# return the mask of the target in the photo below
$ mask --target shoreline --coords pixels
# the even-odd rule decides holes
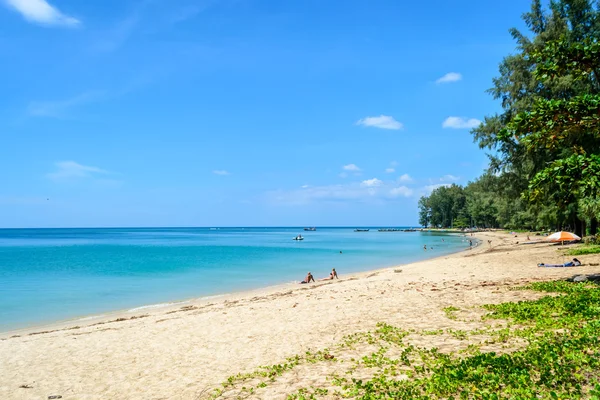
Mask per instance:
[[[132,313],[141,313],[155,311],[170,311],[178,306],[190,304],[206,306],[212,300],[229,301],[250,296],[264,294],[271,294],[281,290],[292,290],[299,287],[299,281],[276,284],[249,289],[244,289],[204,296],[198,296],[172,300],[167,302],[146,304],[130,308],[124,308],[102,312],[98,314],[86,314],[66,319],[37,324],[21,328],[0,331],[0,339],[18,335],[28,335],[41,331],[58,331],[68,329],[68,327],[82,323],[104,323],[109,320],[130,317]],[[472,249],[468,247],[447,253],[404,264],[397,264],[344,274],[344,278],[336,280],[342,282],[348,280],[360,279],[364,274],[377,273],[401,267],[411,266],[420,263],[467,252],[473,252],[482,248],[483,240],[477,237],[474,231],[472,237],[477,244]],[[310,287],[331,283],[327,281],[318,281],[307,286]],[[438,232],[451,235],[466,234],[463,232]]]
[[[52,395],[61,395],[63,400],[121,398],[153,398],[206,399],[230,377],[264,370],[260,366],[280,366],[299,355],[333,349],[355,335],[371,331],[384,324],[415,332],[461,332],[485,327],[483,305],[537,299],[545,294],[513,288],[534,282],[563,279],[579,274],[599,273],[600,254],[578,257],[585,266],[569,268],[538,268],[538,262],[556,262],[563,258],[563,250],[546,242],[530,245],[517,244],[525,235],[514,236],[499,231],[475,235],[485,243],[470,251],[463,251],[414,263],[353,274],[332,282],[328,281],[307,285],[290,284],[247,292],[235,293],[220,298],[103,316],[97,320],[86,320],[47,327],[45,331],[33,329],[0,339],[0,396],[12,399],[44,399]],[[308,364],[279,382],[252,394],[248,399],[281,398],[317,383],[324,377],[323,370]],[[414,345],[450,353],[465,345],[456,336],[427,334],[414,337]],[[460,318],[451,318],[446,311],[459,309]],[[356,355],[350,348],[347,357],[353,357],[371,354],[371,350]],[[493,351],[503,350],[499,347],[487,349]]]

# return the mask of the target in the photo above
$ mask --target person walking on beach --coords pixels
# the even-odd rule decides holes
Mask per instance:
[[[315,280],[311,272],[308,272],[306,277],[304,281],[300,282],[302,284],[306,284],[312,282],[310,281],[315,282]]]

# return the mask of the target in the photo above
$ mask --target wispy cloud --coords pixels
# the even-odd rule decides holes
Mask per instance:
[[[391,162],[389,167],[385,169],[385,173],[393,173],[395,172],[395,168],[398,164],[398,162],[397,161],[393,161]]]
[[[411,182],[413,181],[412,176],[411,178],[409,174],[402,174],[398,179],[399,182]]]
[[[75,27],[80,25],[81,23],[78,19],[64,14],[45,0],[1,0],[10,8],[21,14],[27,21],[47,26],[58,26]]]
[[[212,170],[213,174],[222,176],[226,176],[232,174],[229,171],[225,170]]]
[[[137,73],[135,77],[128,81],[121,82],[117,85],[118,89],[110,90],[93,90],[84,92],[62,100],[44,101],[33,101],[28,104],[27,109],[27,114],[32,117],[63,118],[71,118],[74,111],[78,108],[91,103],[104,101],[121,97],[126,95],[152,83],[156,76],[151,72],[142,71]]]
[[[344,166],[343,165],[343,170],[347,171],[356,172],[360,172],[361,170],[357,165],[353,164],[349,164]]]
[[[398,186],[400,187],[392,188],[390,191],[390,195],[394,196],[395,197],[411,197],[415,191],[405,186]]]
[[[216,1],[211,0],[200,2],[196,1],[194,4],[190,4],[182,7],[173,11],[167,18],[169,23],[174,24],[192,19],[216,3]]]
[[[462,80],[462,75],[459,73],[454,72],[450,72],[436,80],[436,83],[439,84],[456,82]]]
[[[468,129],[477,127],[481,124],[480,120],[474,118],[458,117],[452,116],[443,121],[442,128],[461,129]]]
[[[114,51],[124,45],[134,32],[138,25],[140,20],[138,12],[136,12],[120,20],[113,26],[109,29],[103,32],[101,38],[92,46],[92,50],[102,53],[109,53]]]
[[[54,101],[36,101],[29,103],[27,111],[30,116],[40,117],[63,118],[68,116],[69,111],[73,108],[95,101],[102,99],[107,93],[103,91],[90,91],[88,92],[82,93],[67,99]]]
[[[63,161],[55,163],[56,170],[46,175],[47,177],[53,180],[65,180],[74,179],[91,178],[110,173],[103,169],[96,167],[83,165],[73,161]]]
[[[267,200],[272,203],[290,205],[299,205],[322,202],[371,202],[392,201],[399,198],[413,196],[416,191],[404,185],[400,185],[396,182],[392,181],[383,181],[376,178],[343,184],[317,186],[306,186],[299,189],[287,190],[279,190],[268,192],[266,195]]]
[[[439,179],[440,181],[445,182],[457,182],[461,178],[450,174],[447,174]]]
[[[392,116],[381,115],[377,117],[367,117],[359,120],[355,124],[370,127],[374,127],[382,129],[399,130],[403,128],[403,124],[392,117]]]

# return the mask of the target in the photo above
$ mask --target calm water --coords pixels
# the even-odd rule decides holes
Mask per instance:
[[[456,251],[468,247],[461,236],[414,232],[379,232],[372,228],[370,232],[356,233],[350,228],[320,228],[314,232],[305,232],[297,228],[122,228],[118,229],[0,229],[0,331],[105,312],[260,287],[303,279],[308,270],[317,278],[326,277],[333,266],[341,276],[348,273],[411,262]],[[306,238],[300,242],[290,240],[299,232]],[[434,247],[433,251],[423,251],[423,244]]]

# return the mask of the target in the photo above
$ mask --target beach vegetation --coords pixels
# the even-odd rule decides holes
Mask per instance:
[[[597,333],[600,328],[600,290],[596,284],[559,281],[533,283],[520,289],[545,293],[543,297],[533,300],[487,305],[483,306],[484,313],[482,321],[499,321],[495,326],[488,325],[470,330],[446,330],[440,333],[467,342],[462,348],[449,351],[433,347],[417,346],[410,341],[429,333],[401,329],[386,323],[379,324],[375,330],[350,335],[333,348],[290,358],[284,363],[269,367],[261,367],[254,373],[233,375],[224,387],[215,392],[214,398],[244,398],[251,394],[263,396],[269,388],[301,364],[306,366],[302,371],[310,374],[311,367],[323,374],[331,360],[324,355],[336,353],[335,360],[344,359],[345,363],[336,363],[318,384],[297,390],[288,395],[287,399],[320,399],[333,395],[338,398],[373,399],[480,398],[484,399],[533,398],[549,399],[568,398],[600,398],[600,339]],[[256,381],[257,377],[266,377],[271,379]],[[296,379],[300,371],[294,371]],[[483,334],[487,339],[479,340]]]
[[[579,247],[568,250],[567,255],[573,256],[582,255],[599,254],[600,252],[600,245],[586,245],[582,246],[579,246]]]
[[[456,319],[456,317],[455,313],[458,311],[460,311],[460,309],[453,306],[448,306],[450,307],[445,307],[443,310],[448,318],[451,319]]]

